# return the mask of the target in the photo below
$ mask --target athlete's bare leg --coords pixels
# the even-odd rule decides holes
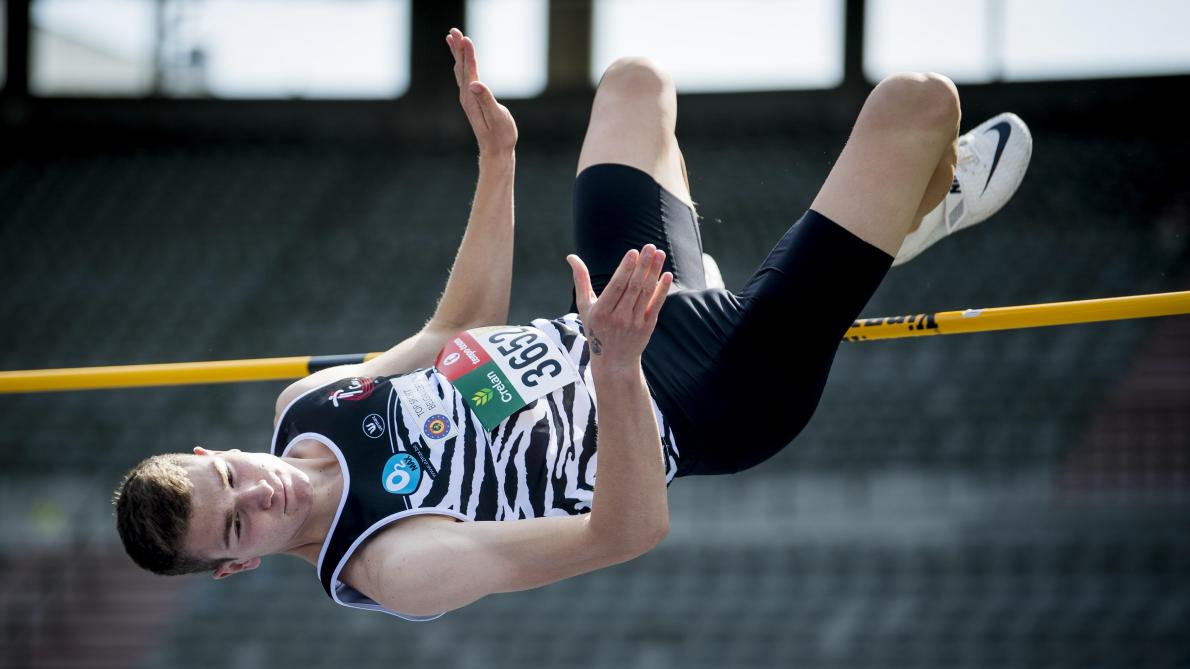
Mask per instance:
[[[603,163],[618,163],[641,169],[685,203],[694,206],[686,176],[684,161],[675,134],[677,111],[676,91],[671,77],[650,60],[637,57],[617,59],[608,67],[600,81],[593,104],[590,120],[580,154],[576,174],[593,165]]]
[[[924,216],[933,210],[943,201],[950,189],[954,179],[957,160],[957,142],[951,142],[949,149],[945,151],[942,158],[937,166],[919,206],[914,223],[909,232],[915,231],[920,225]]]
[[[955,149],[960,119],[959,97],[953,83],[944,76],[933,74],[899,74],[885,79],[870,94],[861,111],[848,141],[811,207],[862,239],[892,256],[896,255],[906,234],[919,224],[922,217],[940,202],[950,187],[955,165]]]

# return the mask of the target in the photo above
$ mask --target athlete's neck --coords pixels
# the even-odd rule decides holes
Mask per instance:
[[[337,457],[320,443],[312,441],[300,444],[291,450],[286,460],[308,477],[311,491],[310,512],[297,532],[291,545],[283,552],[301,557],[315,566],[323,544],[330,531],[342,497],[343,487],[343,475]]]

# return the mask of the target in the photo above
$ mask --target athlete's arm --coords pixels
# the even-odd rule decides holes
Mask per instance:
[[[420,331],[373,359],[363,363],[336,366],[325,369],[305,377],[288,386],[278,397],[275,408],[275,423],[290,402],[305,393],[326,384],[349,377],[378,376],[392,376],[431,366],[437,354],[458,331],[436,327],[432,321]]]
[[[590,524],[597,534],[604,537],[629,537],[632,544],[649,541],[648,537],[635,537],[637,532],[649,533],[657,527],[668,528],[668,512],[665,470],[659,434],[641,364],[641,356],[655,328],[659,312],[672,283],[672,273],[662,273],[665,254],[649,243],[639,254],[634,250],[628,252],[600,296],[595,296],[586,266],[576,254],[567,257],[573,271],[576,301],[588,341],[597,402],[598,422],[599,479],[594,491]]]
[[[454,73],[459,89],[460,103],[474,132],[479,147],[479,177],[468,223],[444,292],[429,325],[434,329],[456,331],[475,327],[506,324],[508,315],[513,261],[515,148],[518,135],[515,121],[507,109],[496,100],[486,85],[479,81],[475,47],[472,41],[456,29],[452,29],[446,40],[454,57]]]
[[[639,360],[673,278],[669,273],[660,276],[664,255],[647,246],[638,259],[634,250],[626,257],[601,297],[595,298],[585,266],[575,255],[569,258],[574,270],[577,299],[591,345],[599,421],[598,445],[599,468],[590,515],[553,517],[511,521],[455,523],[436,518],[410,519],[380,533],[348,563],[343,580],[390,610],[413,615],[432,615],[463,606],[489,594],[530,589],[633,558],[659,544],[669,529],[665,474],[659,434]]]
[[[442,296],[434,313],[423,329],[367,363],[332,367],[308,376],[287,387],[277,398],[275,421],[293,399],[317,387],[351,376],[391,376],[431,366],[437,354],[455,334],[462,330],[489,325],[501,325],[507,322],[511,285],[514,226],[513,193],[517,128],[509,111],[496,101],[489,89],[479,81],[474,43],[453,28],[447,40],[455,60],[454,73],[459,87],[460,103],[476,136],[479,149],[479,178],[468,224]]]

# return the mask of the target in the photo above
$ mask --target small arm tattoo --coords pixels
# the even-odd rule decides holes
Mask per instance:
[[[592,330],[589,340],[592,354],[598,356],[602,354],[602,344],[595,333]]]

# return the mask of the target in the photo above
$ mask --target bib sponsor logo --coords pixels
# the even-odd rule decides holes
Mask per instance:
[[[352,378],[345,388],[336,389],[328,395],[328,399],[330,399],[335,407],[339,407],[339,401],[360,401],[370,396],[375,391],[375,385],[373,379],[366,377],[361,378]]]
[[[400,452],[389,458],[384,467],[382,473],[381,484],[386,492],[399,495],[409,495],[417,489],[421,481],[421,474],[422,470],[416,459],[408,453]]]
[[[490,356],[469,332],[461,332],[455,337],[440,351],[435,363],[437,368],[452,367],[450,374],[455,375],[466,374],[492,361]]]
[[[362,429],[367,436],[373,438],[378,438],[384,435],[385,429],[385,424],[383,418],[375,412],[365,417],[362,424]]]
[[[423,427],[423,434],[428,438],[436,440],[442,439],[448,432],[450,428],[450,421],[447,416],[440,414],[436,414],[427,419]]]
[[[442,401],[432,383],[418,372],[393,379],[391,383],[398,396],[401,414],[406,424],[420,427],[423,440],[445,441],[458,435],[459,431],[450,417],[452,408]],[[392,420],[401,421],[401,417],[394,416]],[[411,436],[418,438],[415,430]]]
[[[500,393],[500,398],[502,402],[508,403],[512,401],[512,395],[502,381],[499,375],[494,371],[490,371],[487,373],[487,377],[492,383],[494,389]]]

